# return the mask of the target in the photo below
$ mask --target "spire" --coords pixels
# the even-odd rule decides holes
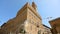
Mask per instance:
[[[33,1],[32,3],[32,7],[36,10],[37,7],[35,3]]]

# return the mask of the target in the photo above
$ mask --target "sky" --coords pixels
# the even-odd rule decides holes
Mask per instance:
[[[60,17],[60,0],[0,0],[0,26],[4,23],[8,21],[10,19],[14,18],[19,10],[28,2],[30,3],[30,4],[34,1],[37,6],[37,10],[42,19],[42,23],[48,26],[49,28],[50,26],[49,21],[57,18]],[[50,18],[51,17],[53,18]],[[47,18],[48,18],[48,19],[47,20]]]

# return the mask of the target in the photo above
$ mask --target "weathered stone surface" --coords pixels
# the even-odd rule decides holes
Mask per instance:
[[[27,3],[23,6],[24,7],[20,9],[17,14],[16,17],[12,18],[13,19],[8,20],[8,22],[2,26],[0,31],[2,34],[5,33],[3,34],[22,34],[20,33],[25,34],[45,34],[44,31],[46,30],[49,31],[51,30],[48,28],[48,30],[47,30],[47,26],[46,29],[45,28],[44,30],[45,26],[42,25],[42,19],[40,15],[38,14],[36,10],[38,9],[36,9],[37,7],[35,5],[34,1],[32,4],[32,6],[28,3]],[[50,32],[50,33],[51,33],[52,32]],[[47,32],[47,34],[48,34],[48,33]],[[2,32],[3,32],[3,33],[2,33]]]

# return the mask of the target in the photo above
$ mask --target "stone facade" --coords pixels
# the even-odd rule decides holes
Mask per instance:
[[[48,28],[46,27],[47,29],[45,29],[45,26],[42,25],[42,19],[41,19],[41,16],[38,14],[36,9],[37,8],[34,2],[32,2],[32,5],[30,5],[29,3],[27,3],[18,11],[18,13],[17,13],[16,17],[13,18],[13,19],[10,19],[10,20],[9,19],[7,23],[5,23],[1,27],[0,33],[2,33],[2,34],[44,34],[44,30],[47,30],[48,29],[48,31],[50,31],[50,28]],[[46,31],[46,32],[48,32]],[[47,34],[48,34],[48,33]]]
[[[53,34],[60,34],[60,18],[59,18],[49,21],[52,28],[53,29],[51,29]]]

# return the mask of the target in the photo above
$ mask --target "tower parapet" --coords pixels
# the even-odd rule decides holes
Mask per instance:
[[[32,3],[32,7],[36,10],[37,7],[35,3],[33,1]]]

